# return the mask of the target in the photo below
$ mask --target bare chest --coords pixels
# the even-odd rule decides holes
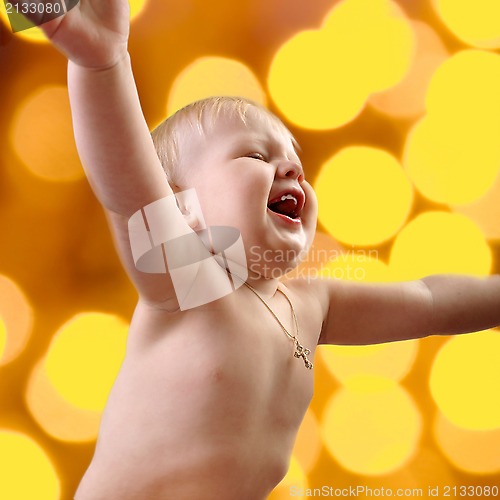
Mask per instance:
[[[212,415],[226,419],[233,413],[242,421],[269,416],[270,421],[277,420],[297,428],[312,397],[314,369],[307,369],[307,362],[313,363],[315,350],[321,327],[319,312],[298,302],[294,303],[297,325],[287,300],[278,300],[271,304],[274,315],[250,294],[240,295],[204,308],[199,308],[174,318],[168,318],[150,311],[137,311],[132,324],[127,359],[116,385],[136,386],[140,394],[148,394],[147,387],[152,388],[155,394],[165,394],[158,404],[164,405],[163,412],[170,414],[183,405],[190,414]],[[171,407],[175,399],[175,408]]]
[[[266,479],[266,484],[279,481],[285,472],[296,434],[313,393],[313,370],[307,369],[303,358],[294,356],[297,347],[272,315],[256,301],[245,300],[205,311],[201,309],[173,319],[151,311],[138,309],[133,319],[126,359],[112,391],[103,417],[96,457],[96,477],[108,477],[102,464],[113,464],[124,478],[155,457],[154,466],[144,471],[142,489],[149,484],[162,485],[182,476],[183,471],[196,470],[213,478],[228,478],[228,466],[234,468],[229,476],[240,479],[249,475]],[[298,305],[299,341],[311,351],[309,357],[312,362],[321,322],[314,318],[302,318],[302,308]],[[293,331],[294,323],[288,304],[279,302],[274,309],[287,330]],[[134,456],[134,463],[123,465],[122,456]]]

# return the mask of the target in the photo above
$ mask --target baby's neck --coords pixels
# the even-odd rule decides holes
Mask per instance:
[[[263,298],[268,299],[275,295],[277,290],[280,283],[279,279],[273,278],[268,278],[256,273],[249,272],[246,282]]]

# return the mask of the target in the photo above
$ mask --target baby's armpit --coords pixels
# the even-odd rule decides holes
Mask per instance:
[[[169,273],[172,281],[180,309],[185,310],[209,303],[231,293],[240,287],[248,275],[245,252],[240,232],[237,228],[226,226],[206,227],[200,205],[194,188],[158,200],[144,207],[133,214],[128,223],[129,236],[134,264],[139,271],[147,273]],[[195,232],[189,224],[200,229]],[[235,274],[240,279],[232,279]]]

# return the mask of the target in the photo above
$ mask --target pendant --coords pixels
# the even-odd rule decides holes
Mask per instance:
[[[302,358],[307,369],[312,369],[314,364],[310,362],[307,357],[310,353],[309,349],[305,348],[299,343],[297,339],[295,341],[295,348],[294,357],[297,358]]]

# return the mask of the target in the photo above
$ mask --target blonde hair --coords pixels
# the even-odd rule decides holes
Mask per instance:
[[[198,133],[201,138],[211,131],[221,116],[239,119],[246,126],[250,110],[257,111],[259,118],[264,120],[269,126],[288,137],[292,140],[293,144],[297,147],[297,143],[290,132],[276,115],[261,105],[251,100],[242,97],[224,96],[217,96],[196,101],[182,108],[166,119],[151,132],[153,141],[156,151],[170,184],[177,184],[182,177],[180,165],[181,137],[187,128]]]

